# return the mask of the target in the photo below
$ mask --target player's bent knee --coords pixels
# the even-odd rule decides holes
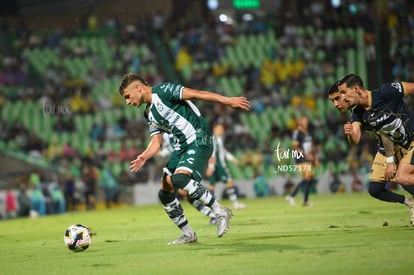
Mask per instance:
[[[405,163],[401,163],[399,166],[395,177],[397,182],[400,184],[407,185],[414,185],[413,179],[414,169],[414,165],[409,164]]]
[[[162,204],[163,203],[165,205],[171,202],[176,198],[175,193],[170,192],[163,190],[159,190],[158,195],[159,198]]]
[[[172,183],[179,188],[184,189],[185,186],[190,182],[191,178],[189,175],[180,173],[179,174],[175,174],[171,176]]]
[[[385,183],[375,182],[370,181],[368,191],[371,196],[375,198],[378,198],[381,193],[382,193],[385,188]]]
[[[407,185],[413,185],[414,183],[411,183],[408,181],[407,180],[408,177],[407,176],[404,172],[397,172],[395,176],[396,181],[400,184]]]
[[[172,183],[170,175],[164,174],[161,179],[161,183],[162,187],[161,189],[169,192],[174,192],[174,187]]]

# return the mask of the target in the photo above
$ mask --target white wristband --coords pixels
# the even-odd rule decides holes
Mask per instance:
[[[394,156],[389,156],[391,157],[386,157],[386,163],[389,164],[394,163]]]

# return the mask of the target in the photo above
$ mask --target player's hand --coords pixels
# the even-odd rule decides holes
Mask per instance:
[[[248,98],[242,97],[231,97],[228,105],[232,108],[237,109],[241,109],[247,111],[251,110],[250,109],[250,102],[246,99]]]
[[[210,178],[213,174],[215,170],[214,165],[212,166],[209,165],[206,170],[205,174],[206,178]]]
[[[352,126],[351,122],[346,122],[348,123],[344,124],[344,133],[347,135],[351,135],[352,133]]]
[[[384,178],[386,181],[390,181],[393,177],[394,179],[395,169],[395,164],[393,163],[386,163],[384,174]]]
[[[132,161],[131,160],[130,171],[133,172],[137,172],[139,169],[143,167],[146,161],[141,155],[138,155],[136,159]]]

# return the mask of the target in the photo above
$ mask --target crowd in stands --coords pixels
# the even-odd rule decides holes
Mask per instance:
[[[110,122],[94,120],[90,128],[80,128],[76,121],[78,117],[94,116],[108,110],[113,111],[125,108],[115,86],[109,93],[97,89],[98,84],[111,78],[116,83],[125,72],[132,71],[139,73],[151,84],[166,80],[162,68],[150,69],[158,62],[151,40],[151,32],[162,33],[165,18],[158,14],[152,18],[146,18],[135,24],[123,25],[120,20],[108,19],[102,27],[95,26],[96,22],[92,17],[77,33],[70,29],[58,28],[48,31],[32,29],[23,22],[13,27],[2,21],[0,28],[0,55],[2,62],[0,69],[0,109],[11,102],[36,102],[53,117],[53,134],[85,132],[92,145],[82,152],[70,139],[63,142],[53,135],[45,138],[17,119],[2,118],[0,122],[0,136],[3,144],[12,145],[9,149],[20,151],[35,157],[42,157],[52,164],[66,169],[64,175],[56,178],[36,172],[21,177],[16,199],[19,205],[31,205],[24,213],[10,210],[10,215],[39,215],[58,213],[79,208],[95,209],[97,189],[103,191],[105,205],[109,207],[130,194],[132,185],[160,175],[150,175],[151,165],[138,175],[129,173],[127,164],[145,147],[147,125],[136,110],[134,115],[122,114]],[[326,112],[325,118],[318,112],[319,102],[327,102],[326,91],[330,82],[335,80],[340,72],[345,73],[347,49],[357,49],[356,36],[349,36],[348,29],[354,34],[357,28],[363,28],[368,58],[377,58],[374,45],[375,6],[368,5],[363,1],[356,12],[344,9],[336,10],[329,6],[301,10],[299,18],[287,14],[257,13],[247,19],[237,13],[232,24],[211,20],[204,22],[183,18],[179,24],[172,25],[164,35],[177,70],[181,75],[185,86],[224,93],[221,79],[242,79],[241,93],[253,101],[253,113],[261,115],[270,110],[289,108],[296,112],[287,114],[283,123],[273,120],[268,133],[260,141],[242,119],[240,113],[218,105],[200,105],[210,121],[226,124],[228,149],[237,153],[243,167],[252,168],[247,176],[256,178],[257,182],[263,181],[262,167],[273,168],[274,162],[273,155],[275,140],[289,140],[297,118],[302,112],[312,115],[311,122],[323,163],[346,163],[345,167],[357,169],[369,169],[371,147],[368,137],[361,145],[350,150],[344,139],[341,126],[349,117],[345,114]],[[393,6],[389,4],[380,16],[387,24],[391,42],[389,54],[392,64],[392,76],[394,80],[414,80],[413,60],[414,56],[414,11],[409,12],[404,0]],[[244,39],[269,35],[270,32],[278,41],[266,47],[262,64],[251,62],[242,66],[235,66],[229,60],[229,48],[235,47]],[[82,42],[82,32],[101,38],[107,51]],[[35,50],[42,50],[53,56],[52,61],[40,68],[33,57]],[[71,71],[64,60],[83,60],[82,71]],[[105,148],[108,143],[118,144],[118,147]],[[7,192],[8,201],[13,201],[13,195]],[[152,166],[162,165],[154,159]],[[13,202],[8,207],[13,210]]]

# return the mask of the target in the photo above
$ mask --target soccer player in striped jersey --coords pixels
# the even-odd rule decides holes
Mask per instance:
[[[215,185],[218,181],[220,181],[226,184],[225,191],[229,199],[233,205],[233,209],[241,209],[246,207],[246,205],[238,201],[238,197],[234,183],[233,179],[227,166],[227,161],[231,161],[236,164],[238,163],[237,159],[229,152],[227,150],[224,145],[224,132],[225,130],[223,124],[218,123],[213,126],[214,146],[214,150],[211,158],[210,158],[208,167],[206,171],[206,176],[209,177],[209,184],[208,188],[214,195]]]
[[[410,222],[413,226],[414,214],[414,198],[406,196],[393,192],[386,187],[387,182],[395,182],[395,176],[396,166],[399,162],[404,154],[404,149],[400,146],[393,143],[390,139],[378,134],[376,130],[375,130],[364,122],[355,121],[351,123],[347,122],[344,126],[344,131],[347,135],[350,143],[355,144],[359,143],[362,131],[364,131],[374,138],[377,144],[377,152],[374,158],[371,169],[370,180],[368,188],[369,194],[373,197],[386,202],[396,202],[404,204],[408,207],[410,214]],[[345,112],[351,109],[351,106],[349,102],[345,101],[344,96],[339,90],[338,85],[339,81],[331,86],[328,92],[329,98],[335,107],[341,112]],[[401,185],[412,196],[414,196],[414,186]],[[354,106],[353,111],[361,114],[367,111],[360,106]],[[393,158],[393,162],[386,162],[387,156]],[[395,164],[394,161],[394,154],[395,156]]]
[[[229,97],[206,91],[197,90],[168,82],[160,83],[154,86],[149,86],[147,82],[137,74],[129,73],[122,78],[119,88],[120,94],[124,97],[126,104],[138,107],[146,103],[145,115],[148,119],[148,123],[151,139],[145,150],[132,161],[130,167],[131,172],[136,172],[143,167],[147,160],[157,155],[162,145],[162,132],[172,133],[177,141],[177,152],[168,162],[166,167],[173,175],[163,174],[159,196],[167,214],[174,224],[181,230],[182,236],[168,244],[176,244],[192,243],[197,241],[196,233],[192,229],[176,196],[177,189],[182,189],[188,192],[190,197],[200,201],[213,210],[217,219],[217,234],[220,238],[228,231],[232,214],[231,210],[221,205],[200,182],[204,173],[213,150],[213,143],[212,134],[207,123],[196,106],[191,100],[200,100],[224,104],[230,107],[247,111],[250,110],[250,102],[244,97]]]

